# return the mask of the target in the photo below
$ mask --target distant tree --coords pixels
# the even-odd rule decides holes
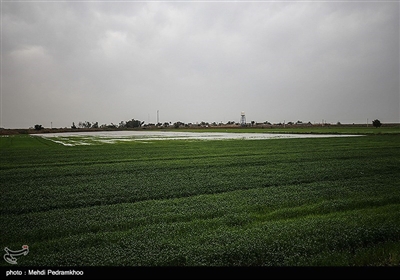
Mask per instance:
[[[133,119],[128,121],[125,124],[126,127],[129,128],[136,128],[141,127],[144,123],[144,121],[142,121],[142,122],[138,120]]]
[[[71,127],[72,129],[76,129],[78,127],[76,127],[74,122],[73,122]]]
[[[382,124],[378,119],[376,119],[372,121],[373,126],[376,128],[380,127]]]
[[[254,120],[252,121],[251,122],[251,126],[254,126],[255,122]]]
[[[121,121],[118,126],[118,128],[126,128],[126,125],[124,121]]]
[[[85,121],[83,122],[79,122],[78,125],[79,128],[90,128],[92,127],[92,123],[88,122],[90,121]],[[97,125],[98,127],[98,122]],[[95,124],[94,122],[93,124]]]
[[[43,129],[42,125],[38,124],[37,124],[34,126],[35,130],[39,130]]]
[[[173,124],[174,128],[179,128],[181,126],[185,126],[185,123],[179,121],[177,122],[176,122]]]
[[[98,122],[94,122],[92,125],[92,128],[98,128],[99,127]]]
[[[84,127],[87,128],[91,128],[91,124],[92,125],[89,121],[85,121],[84,123]]]

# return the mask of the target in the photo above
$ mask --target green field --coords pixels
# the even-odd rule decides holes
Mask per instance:
[[[18,265],[25,266],[400,266],[400,134],[372,133],[361,137],[293,139],[191,141],[186,140],[138,142],[67,147],[36,136],[24,135],[0,137],[1,213],[0,246],[16,250],[25,244],[29,245],[29,255],[18,257]],[[1,266],[11,266],[2,260]]]

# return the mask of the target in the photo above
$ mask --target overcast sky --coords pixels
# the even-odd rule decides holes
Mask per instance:
[[[45,127],[68,127],[81,121],[97,122],[101,125],[136,119],[152,123],[156,122],[159,109],[159,122],[239,122],[241,111],[245,112],[247,121],[265,122],[299,121],[317,123],[324,121],[332,123],[365,123],[377,118],[382,122],[400,122],[399,79],[399,1],[356,2],[314,1],[295,2],[281,1],[242,1],[152,2],[72,1],[30,2],[2,1],[1,68],[1,113],[0,128],[28,128],[40,123]]]

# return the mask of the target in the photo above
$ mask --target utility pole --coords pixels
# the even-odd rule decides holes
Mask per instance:
[[[157,125],[159,122],[159,110],[157,110]]]

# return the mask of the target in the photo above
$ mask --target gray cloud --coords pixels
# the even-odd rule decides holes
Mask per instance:
[[[109,124],[133,118],[156,123],[156,111],[160,110],[160,121],[180,121],[187,122],[239,120],[241,111],[245,111],[248,120],[277,122],[297,120],[319,122],[323,119],[329,122],[358,123],[378,118],[383,122],[399,122],[399,3],[387,2],[280,2],[199,2],[193,3],[171,2],[143,3],[123,2],[3,2],[2,7],[2,84],[1,123],[3,127],[29,127],[39,123],[45,126],[65,127],[80,121],[96,121]]]

